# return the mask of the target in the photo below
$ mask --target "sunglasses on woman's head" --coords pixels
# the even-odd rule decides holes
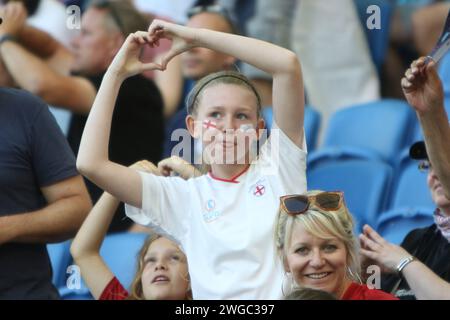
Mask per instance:
[[[308,196],[304,195],[289,195],[280,197],[280,204],[283,209],[290,215],[296,215],[305,213],[309,209],[310,205],[314,205],[319,208],[325,211],[335,211],[340,209],[343,203],[343,192],[337,191],[335,192],[322,192],[315,195]]]

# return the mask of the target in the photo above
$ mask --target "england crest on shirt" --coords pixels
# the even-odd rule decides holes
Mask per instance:
[[[254,184],[250,187],[248,192],[252,194],[253,196],[258,198],[264,196],[267,191],[267,184],[265,180],[266,179],[260,179]]]

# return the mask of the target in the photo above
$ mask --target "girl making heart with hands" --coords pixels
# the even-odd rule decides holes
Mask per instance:
[[[191,28],[162,21],[155,20],[146,32],[139,31],[129,36],[106,73],[85,127],[77,161],[77,165],[82,174],[126,204],[127,215],[136,222],[168,235],[180,244],[187,255],[194,299],[276,299],[281,297],[283,270],[271,241],[279,204],[279,196],[306,192],[306,149],[303,132],[304,94],[300,62],[293,52],[269,43],[250,38],[203,29]],[[264,128],[259,95],[248,79],[240,73],[227,71],[209,75],[199,81],[188,97],[186,122],[190,135],[201,140],[204,150],[208,148],[223,156],[209,157],[210,171],[205,175],[187,180],[177,177],[162,177],[149,173],[139,172],[112,162],[108,159],[108,142],[115,99],[123,79],[146,70],[164,70],[172,58],[196,47],[203,47],[233,56],[272,75],[273,79],[273,104],[274,122],[270,137],[260,146],[258,154],[252,155],[250,151],[251,143],[241,146],[236,141],[243,131],[251,131],[255,134],[250,142],[258,143]],[[161,39],[170,39],[173,46],[160,63],[144,63],[138,58],[144,45],[158,46]],[[223,155],[227,156],[242,153],[245,157],[224,161]],[[205,139],[203,134],[210,131],[214,128],[215,139]]]

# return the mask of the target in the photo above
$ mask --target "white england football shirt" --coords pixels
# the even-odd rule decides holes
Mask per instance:
[[[148,226],[161,233],[168,235],[180,244],[187,256],[194,299],[281,299],[281,287],[284,274],[282,266],[277,256],[273,240],[280,195],[306,193],[306,146],[303,142],[303,150],[298,147],[280,130],[272,130],[272,134],[262,148],[258,159],[243,173],[232,180],[220,180],[209,174],[186,181],[177,177],[161,177],[141,172],[143,192],[142,209],[126,205],[127,215],[137,223]]]

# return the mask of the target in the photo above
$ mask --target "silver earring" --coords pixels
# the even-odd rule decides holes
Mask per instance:
[[[347,267],[347,273],[350,279],[352,279],[360,283],[361,285],[363,282],[360,276],[356,273],[357,274],[353,273],[353,272],[350,267]]]

